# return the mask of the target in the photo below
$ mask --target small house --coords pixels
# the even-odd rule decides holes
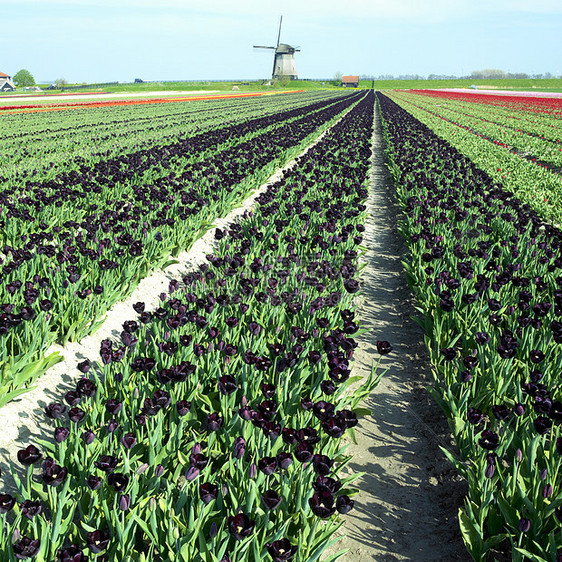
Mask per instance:
[[[357,88],[359,84],[359,77],[357,76],[343,76],[341,86],[344,87],[350,87]]]
[[[15,86],[12,81],[11,76],[6,74],[2,72],[0,72],[0,90],[1,92],[6,91],[13,91],[15,90]]]

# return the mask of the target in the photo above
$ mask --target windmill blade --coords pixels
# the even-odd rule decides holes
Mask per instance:
[[[281,30],[282,22],[282,16],[280,16],[280,20],[278,36],[277,43],[277,47],[279,47],[280,41]]]
[[[258,46],[254,45],[253,48],[271,49],[276,49],[276,47],[270,46]]]

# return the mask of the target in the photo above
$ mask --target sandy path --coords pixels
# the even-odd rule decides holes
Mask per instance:
[[[353,369],[354,374],[368,376],[373,361],[379,357],[376,348],[376,340],[389,340],[394,350],[382,360],[381,367],[389,369],[364,405],[373,411],[373,416],[361,419],[356,431],[358,445],[350,443],[347,453],[354,457],[346,468],[347,473],[366,472],[354,485],[361,490],[354,498],[356,508],[343,518],[345,522],[340,532],[347,536],[329,552],[335,552],[343,548],[351,549],[342,559],[351,562],[412,560],[417,562],[434,561],[444,562],[469,559],[458,530],[457,513],[465,489],[439,449],[441,445],[453,450],[446,420],[440,409],[432,400],[424,388],[430,382],[429,361],[423,341],[423,331],[411,318],[414,313],[412,296],[406,283],[401,262],[405,258],[406,249],[396,227],[399,209],[394,200],[392,183],[384,163],[383,142],[380,133],[380,119],[377,112],[375,121],[373,165],[368,209],[370,214],[364,235],[364,245],[369,249],[363,260],[366,264],[362,277],[362,296],[356,300],[361,326],[368,331],[357,338],[359,344]]]

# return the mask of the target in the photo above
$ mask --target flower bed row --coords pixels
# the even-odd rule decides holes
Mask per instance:
[[[454,148],[389,99],[379,95],[390,164],[403,214],[401,228],[409,246],[409,261],[405,264],[407,277],[417,297],[434,370],[435,385],[431,392],[448,416],[461,454],[461,461],[446,453],[470,485],[466,503],[459,513],[460,526],[468,550],[475,560],[488,560],[495,548],[512,551],[514,560],[555,561],[562,555],[562,429],[562,399],[559,382],[562,365],[562,231],[544,223],[535,212],[503,189]]]
[[[319,559],[339,524],[339,515],[352,509],[350,479],[338,480],[339,469],[348,461],[339,439],[357,424],[358,402],[377,383],[374,374],[351,395],[348,391],[357,325],[351,303],[357,289],[358,257],[361,247],[373,117],[373,94],[368,94],[280,180],[259,197],[258,208],[226,231],[215,230],[216,250],[198,270],[171,284],[158,309],[149,312],[141,302],[133,306],[139,317],[124,323],[120,341],[102,341],[99,363],[82,362],[78,367],[85,375],[61,401],[47,405],[46,415],[53,420],[54,443],[42,443],[43,453],[32,444],[18,453],[18,462],[27,467],[27,477],[17,478],[18,495],[0,494],[0,549],[3,559],[68,560],[254,561],[261,560],[314,562]],[[391,350],[387,342],[378,342],[381,354]],[[40,474],[33,468],[41,462]]]
[[[83,169],[80,174],[63,174],[55,180],[34,187],[34,197],[15,198],[16,190],[4,190],[0,218],[4,220],[4,259],[0,289],[0,367],[3,371],[0,404],[23,391],[22,384],[37,377],[58,358],[41,356],[56,337],[60,341],[79,340],[96,328],[109,307],[126,296],[153,268],[165,266],[170,257],[189,247],[216,217],[226,214],[277,168],[290,159],[359,98],[354,94],[338,101],[319,102],[301,111],[286,111],[283,124],[269,128],[274,117],[260,119],[169,147],[160,147]],[[240,142],[203,160],[195,160],[193,154],[196,149],[208,154],[211,140],[218,141],[237,132],[242,135]],[[260,135],[260,125],[267,129]]]

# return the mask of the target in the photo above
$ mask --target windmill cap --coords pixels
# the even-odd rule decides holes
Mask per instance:
[[[287,44],[280,43],[276,50],[277,53],[286,54],[291,54],[295,52],[295,47],[293,47]]]

